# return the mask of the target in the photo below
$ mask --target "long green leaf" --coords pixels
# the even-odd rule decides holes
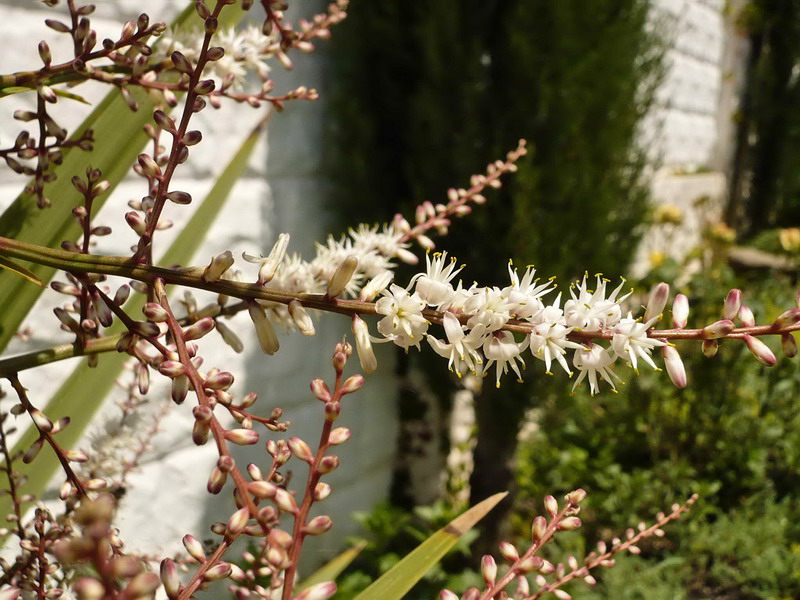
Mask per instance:
[[[57,435],[59,444],[66,448],[73,447],[93,418],[95,413],[119,376],[128,354],[109,353],[101,357],[100,365],[90,369],[85,361],[81,362],[52,398],[43,410],[53,421],[67,415],[71,417],[70,426]],[[247,138],[221,174],[208,194],[161,260],[161,265],[187,264],[198,249],[209,229],[219,214],[235,183],[243,173],[265,123],[263,121]],[[59,464],[54,453],[45,448],[31,465],[16,464],[16,470],[29,477],[23,491],[37,496],[44,490],[58,468]],[[13,452],[26,449],[37,438],[31,427],[22,435]],[[136,295],[125,307],[130,314],[138,314],[144,302],[143,295]],[[11,509],[9,497],[3,495],[0,499],[0,514],[7,514]]]
[[[298,593],[317,584],[329,581],[335,581],[338,576],[349,566],[366,546],[367,542],[363,540],[343,552],[318,569],[303,581],[295,588]]]
[[[355,600],[399,600],[456,544],[460,537],[470,529],[479,521],[495,506],[506,497],[507,491],[489,497],[468,510],[435,533],[357,596]]]
[[[52,201],[52,206],[46,209],[37,209],[34,195],[23,193],[0,215],[0,235],[49,247],[57,247],[65,240],[74,240],[80,235],[80,227],[71,215],[73,208],[83,200],[71,182],[72,175],[82,175],[88,165],[101,170],[104,178],[111,184],[109,190],[94,200],[94,211],[99,210],[110,194],[127,173],[148,139],[142,127],[151,120],[156,104],[145,90],[134,88],[130,92],[140,105],[138,111],[132,112],[117,90],[111,90],[72,135],[70,139],[77,139],[91,128],[94,134],[94,149],[90,154],[77,148],[66,149],[63,153],[63,162],[51,170],[58,178],[45,186],[45,193]],[[4,349],[43,290],[27,284],[9,272],[0,272],[0,353]],[[52,278],[54,270],[30,263],[27,268],[45,284]],[[190,5],[173,21],[173,27],[180,27],[195,11]],[[241,11],[228,11],[241,19]]]

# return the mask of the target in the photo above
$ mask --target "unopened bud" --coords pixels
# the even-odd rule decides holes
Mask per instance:
[[[365,373],[369,374],[375,371],[377,367],[377,361],[372,346],[367,325],[358,315],[354,315],[352,321],[352,330],[354,334],[356,342],[356,348],[361,366]]]
[[[356,256],[350,255],[343,260],[336,270],[328,283],[327,290],[327,297],[334,298],[344,292],[352,277],[358,265],[358,260]]]
[[[774,322],[772,326],[777,329],[782,329],[794,326],[800,321],[800,308],[795,308],[786,311],[779,316]]]
[[[351,436],[351,432],[348,428],[344,427],[340,427],[333,430],[330,435],[328,440],[330,445],[340,445],[349,440]]]
[[[162,560],[160,567],[160,578],[167,596],[170,600],[174,600],[178,595],[180,591],[180,578],[178,574],[177,566],[173,560],[167,558],[167,559]]]
[[[288,444],[294,456],[301,460],[310,464],[314,459],[314,455],[309,445],[301,439],[297,437],[293,437],[289,439]]]
[[[279,343],[276,334],[263,306],[255,302],[248,302],[248,309],[250,316],[254,324],[261,349],[265,354],[272,355],[279,349]]]
[[[181,404],[185,399],[188,393],[190,383],[188,377],[185,375],[180,375],[173,379],[171,390],[171,399],[177,404]]]
[[[183,331],[183,337],[185,341],[189,341],[199,339],[206,335],[215,328],[215,322],[213,318],[209,317],[206,317],[199,320],[185,329]]]
[[[139,213],[134,211],[130,211],[125,214],[125,219],[129,226],[133,229],[136,234],[141,236],[145,233],[146,229],[146,223],[143,217]]]
[[[781,335],[782,348],[784,353],[787,357],[792,358],[797,355],[798,349],[796,341],[792,333],[786,333]]]
[[[341,413],[341,403],[337,401],[338,402],[330,402],[326,403],[324,409],[325,415],[325,419],[332,422],[338,419]]]
[[[315,330],[313,322],[310,316],[299,300],[295,299],[289,303],[288,308],[290,314],[297,329],[305,336],[312,336],[315,334]]]
[[[330,530],[333,525],[331,518],[325,515],[321,515],[311,519],[303,529],[308,535],[320,535]]]
[[[544,505],[546,510],[550,516],[554,516],[558,514],[559,509],[557,500],[551,495],[548,495],[544,500]]]
[[[515,546],[509,543],[504,541],[499,544],[499,548],[500,552],[504,559],[508,561],[513,563],[519,559],[519,554]]]
[[[234,258],[231,251],[226,251],[212,258],[210,263],[205,269],[202,275],[202,279],[207,282],[218,281],[222,276],[234,263]]]
[[[737,315],[741,306],[742,292],[737,289],[730,290],[725,299],[722,311],[722,319],[732,321]]]
[[[227,480],[227,474],[215,466],[212,470],[207,483],[207,489],[210,494],[215,495],[221,491]]]
[[[234,377],[232,373],[223,371],[220,371],[206,378],[204,382],[204,387],[213,390],[226,390],[231,387],[234,381]]]
[[[481,560],[481,573],[485,582],[489,586],[494,585],[497,574],[497,566],[494,558],[490,555],[484,555]]]
[[[526,574],[540,569],[544,561],[541,557],[537,556],[529,556],[522,560],[518,563],[517,567],[521,573]]]
[[[688,321],[689,307],[688,298],[682,294],[677,294],[673,302],[672,311],[672,322],[674,328],[681,329],[686,327]]]
[[[189,60],[180,51],[176,51],[171,54],[170,58],[176,69],[185,74],[190,75],[193,73],[193,68]]]
[[[202,578],[206,581],[217,581],[226,578],[231,572],[231,565],[227,563],[221,562],[205,571]]]
[[[296,500],[294,498],[288,491],[282,488],[277,488],[274,500],[275,504],[281,511],[293,514],[297,514],[299,511]]]
[[[336,584],[332,581],[328,581],[316,584],[300,593],[296,598],[296,600],[327,600],[335,594],[337,590]]]
[[[266,499],[274,497],[278,488],[275,484],[265,481],[254,481],[247,484],[248,491],[256,497],[260,499]]]
[[[777,359],[772,351],[759,339],[750,335],[745,335],[743,339],[748,348],[754,355],[758,361],[767,366],[773,366],[777,361]]]
[[[335,470],[339,466],[340,462],[339,458],[334,455],[330,455],[322,458],[317,468],[317,471],[322,474],[326,474],[330,473]]]
[[[668,284],[661,282],[652,289],[645,313],[644,321],[647,322],[663,313],[665,307],[668,300],[670,288]]]
[[[567,517],[557,523],[557,529],[560,531],[569,531],[577,529],[581,526],[581,522],[580,518],[576,517]]]
[[[587,497],[587,493],[584,489],[580,488],[573,491],[566,495],[565,500],[569,503],[575,505],[579,505]]]
[[[311,390],[314,396],[318,399],[324,402],[330,402],[332,398],[331,393],[327,385],[321,378],[316,378],[311,381]]]
[[[702,343],[702,350],[705,357],[710,358],[716,355],[719,347],[719,343],[714,339],[710,340],[704,340]]]
[[[662,352],[665,362],[665,366],[668,374],[672,382],[677,388],[681,389],[686,387],[688,383],[683,362],[677,349],[673,346],[662,346]]]
[[[743,305],[740,308],[738,315],[739,320],[743,327],[755,327],[755,319],[751,309],[748,307]]]
[[[176,204],[183,205],[191,204],[192,198],[189,193],[182,191],[170,191],[166,196],[170,201]]]
[[[168,319],[168,312],[160,304],[153,302],[148,302],[142,308],[142,312],[148,320],[157,323],[166,322]]]
[[[149,177],[156,178],[160,178],[162,175],[161,169],[153,158],[149,154],[143,153],[138,155],[138,162],[144,174]]]
[[[356,374],[348,378],[345,382],[341,389],[341,392],[343,395],[352,393],[358,391],[363,385],[365,381],[364,377],[360,374]]]
[[[360,301],[372,302],[378,294],[379,294],[387,288],[393,279],[394,275],[392,271],[386,270],[373,277],[362,289],[359,296]]]
[[[252,445],[257,443],[259,439],[259,435],[257,431],[250,429],[239,429],[225,430],[224,435],[225,439],[237,445]]]
[[[321,482],[316,485],[314,492],[314,501],[321,501],[327,498],[331,494],[332,490],[331,486],[328,483]]]
[[[196,538],[188,534],[183,537],[182,542],[187,552],[196,560],[201,563],[205,562],[206,556],[201,542]]]
[[[702,330],[702,334],[705,339],[717,339],[726,337],[735,327],[734,323],[729,320],[720,320],[707,326]]]
[[[247,524],[250,516],[248,507],[243,507],[235,512],[229,519],[226,526],[226,536],[230,537],[234,537],[241,533]]]
[[[545,534],[547,527],[547,523],[546,519],[542,516],[538,516],[532,521],[531,534],[532,540],[535,542],[541,540]]]

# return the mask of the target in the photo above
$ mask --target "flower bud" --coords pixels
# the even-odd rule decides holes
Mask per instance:
[[[657,285],[654,288],[651,292],[645,313],[644,319],[645,323],[662,314],[668,300],[670,288],[668,284],[662,282]]]
[[[796,341],[792,333],[785,333],[781,335],[782,348],[784,353],[787,357],[792,358],[797,355],[798,349]]]
[[[333,525],[331,518],[325,515],[321,515],[310,520],[302,530],[309,535],[320,535],[330,530]]]
[[[234,537],[241,533],[247,524],[250,516],[249,510],[247,507],[243,507],[235,512],[229,519],[226,526],[226,537]]]
[[[277,487],[275,484],[265,481],[254,481],[247,484],[248,491],[256,497],[260,499],[265,499],[272,498],[276,495]]]
[[[688,321],[689,307],[688,298],[682,294],[677,294],[673,302],[672,311],[672,322],[674,328],[681,329],[686,327]]]
[[[337,590],[337,587],[335,583],[331,581],[328,581],[316,584],[300,593],[296,598],[296,600],[327,600],[333,596]]]
[[[183,337],[185,341],[200,339],[214,329],[216,324],[213,318],[209,317],[204,317],[183,330]]]
[[[171,399],[177,404],[183,403],[188,393],[190,382],[186,375],[180,375],[173,379],[171,390]]]
[[[339,427],[332,431],[329,437],[329,445],[339,445],[349,440],[351,436],[351,432],[348,428],[344,427]]]
[[[338,419],[341,413],[341,406],[340,402],[329,402],[325,404],[324,410],[325,414],[325,419],[332,422]]]
[[[544,500],[544,505],[547,511],[550,516],[554,516],[558,514],[559,509],[557,500],[551,495],[548,495]]]
[[[363,385],[365,381],[363,375],[357,374],[348,378],[343,385],[341,389],[342,395],[353,393],[359,390]]]
[[[317,471],[322,474],[326,474],[330,473],[335,470],[339,466],[340,462],[339,458],[334,455],[330,455],[322,458],[317,468]]]
[[[451,591],[446,589],[440,590],[439,600],[459,600],[458,595]]]
[[[188,554],[201,563],[205,562],[206,556],[201,542],[193,536],[187,534],[183,537],[182,542]]]
[[[312,336],[315,334],[315,330],[313,322],[310,316],[299,300],[295,299],[289,303],[288,308],[290,314],[297,329],[305,336]]]
[[[145,153],[141,153],[137,158],[139,166],[142,168],[142,172],[147,176],[153,178],[160,178],[162,175],[161,169],[153,158],[149,155]]]
[[[210,494],[215,495],[221,491],[227,480],[227,474],[215,466],[212,470],[207,483],[207,489]]]
[[[50,432],[53,428],[53,422],[43,413],[37,409],[33,409],[29,413],[37,428],[41,431],[46,432]]]
[[[161,374],[170,378],[175,378],[185,374],[185,367],[181,362],[168,360],[167,361],[163,361],[158,365],[158,369]]]
[[[101,600],[106,597],[106,588],[102,583],[93,577],[85,576],[78,579],[73,586],[73,590],[79,600]],[[7,596],[5,594],[6,590],[0,591],[0,597],[3,600],[14,600],[20,596],[21,590],[16,589],[16,594],[12,593]]]
[[[553,591],[553,593],[556,597],[559,600],[572,600],[572,598],[570,594],[565,591],[560,589],[557,589]]]
[[[234,381],[234,377],[230,372],[220,371],[206,378],[203,387],[214,390],[226,390],[231,387]]]
[[[795,308],[786,311],[779,316],[774,322],[772,326],[777,329],[782,329],[794,326],[800,321],[800,308]]]
[[[178,190],[167,193],[166,197],[172,202],[176,204],[183,205],[187,205],[191,203],[192,199],[191,195],[189,193],[182,191],[176,191]]]
[[[267,316],[264,308],[256,302],[248,302],[248,311],[255,327],[260,346],[263,352],[268,355],[273,355],[279,348],[279,343],[273,327]]]
[[[242,353],[244,346],[239,336],[223,322],[220,320],[216,320],[216,329],[225,343],[229,346],[237,353]]]
[[[677,349],[673,346],[662,346],[662,352],[665,362],[665,366],[668,374],[672,382],[677,388],[681,389],[686,387],[688,383],[683,362]]]
[[[742,294],[740,290],[736,289],[730,290],[725,299],[722,311],[722,319],[732,321],[737,315],[741,306]]]
[[[171,54],[170,58],[174,66],[181,72],[191,76],[193,72],[193,68],[189,60],[180,51],[175,51]]]
[[[497,566],[494,558],[490,555],[484,555],[481,560],[481,573],[488,587],[495,584],[497,573]]]
[[[299,459],[310,464],[314,459],[314,455],[311,449],[307,443],[298,437],[293,437],[288,440],[288,445],[291,450],[293,455]]]
[[[168,319],[168,313],[160,304],[153,302],[147,302],[142,308],[142,312],[148,320],[157,323],[166,322]]]
[[[394,275],[392,271],[386,270],[373,277],[362,289],[359,296],[360,301],[372,302],[378,294],[387,288],[393,279]]]
[[[717,341],[713,339],[711,340],[704,340],[702,343],[702,350],[704,355],[708,358],[715,356],[718,350],[719,345]]]
[[[578,505],[587,497],[587,493],[584,489],[580,488],[571,492],[565,496],[565,500],[569,503],[574,505]]]
[[[773,366],[777,361],[777,360],[773,352],[759,339],[750,335],[745,335],[743,339],[748,348],[754,355],[758,361],[767,366]]]
[[[702,334],[705,339],[717,339],[726,337],[735,327],[734,323],[729,320],[720,320],[707,326],[702,330]]]
[[[352,330],[355,336],[357,352],[361,366],[365,373],[369,374],[375,371],[377,367],[377,363],[370,338],[368,329],[366,324],[358,315],[354,315],[352,321]]]
[[[331,393],[327,385],[321,378],[316,378],[311,381],[311,390],[314,396],[321,401],[326,403],[331,401],[332,399]]]
[[[144,234],[146,230],[146,224],[144,219],[139,213],[134,211],[130,211],[125,214],[125,219],[128,224],[135,233],[140,236]]]
[[[740,307],[738,315],[739,320],[743,327],[751,327],[755,326],[755,319],[751,309],[744,305]]]
[[[234,263],[234,258],[230,250],[228,250],[214,257],[205,269],[202,275],[202,279],[207,282],[218,281],[222,276]]]
[[[315,487],[314,494],[314,501],[321,501],[327,498],[331,494],[332,490],[331,486],[328,484],[323,482],[319,482]]]
[[[170,600],[174,600],[178,596],[180,589],[180,580],[175,562],[168,558],[163,560],[160,565],[160,576],[165,592]]]
[[[257,443],[259,439],[259,434],[255,430],[249,429],[240,429],[225,430],[224,434],[224,438],[232,443],[239,445],[252,445]]]
[[[199,95],[206,95],[212,92],[215,88],[215,84],[214,80],[210,79],[202,80],[194,87],[194,92]]]
[[[569,531],[577,529],[581,526],[581,522],[580,518],[576,517],[567,517],[559,521],[556,528],[560,531]]]
[[[231,565],[225,562],[221,562],[208,569],[203,575],[203,581],[217,581],[226,578],[231,572]]]
[[[517,550],[513,545],[509,543],[504,541],[499,544],[499,548],[500,552],[504,559],[512,563],[519,559],[519,554]]]
[[[281,511],[293,514],[297,514],[299,510],[296,500],[288,491],[282,488],[277,488],[274,499],[274,503]]]
[[[531,533],[532,541],[536,542],[542,539],[546,531],[547,527],[547,523],[546,519],[542,516],[538,516],[532,521]]]
[[[544,561],[541,557],[537,556],[528,556],[519,562],[517,566],[520,572],[524,574],[532,572],[540,569]]]
[[[358,265],[358,258],[353,255],[348,255],[337,268],[327,285],[327,297],[334,298],[344,292],[352,277]]]

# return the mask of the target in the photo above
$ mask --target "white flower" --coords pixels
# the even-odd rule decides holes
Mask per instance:
[[[425,304],[416,293],[410,295],[406,289],[393,283],[389,289],[383,292],[384,296],[377,301],[375,306],[376,312],[386,316],[378,322],[378,331],[387,338],[407,350],[412,344],[419,349],[419,343],[426,332],[429,324],[422,314]]]
[[[630,311],[627,317],[623,319],[615,326],[611,344],[613,350],[616,355],[629,361],[633,369],[637,371],[637,358],[641,358],[654,369],[658,369],[650,355],[654,347],[666,346],[665,341],[648,337],[647,332],[660,317],[659,313],[649,321],[643,323],[633,319]]]
[[[517,362],[518,360],[524,369],[525,363],[520,355],[528,346],[528,336],[520,343],[516,342],[512,333],[507,331],[496,331],[489,336],[484,343],[483,348],[484,355],[488,360],[484,368],[485,375],[494,362],[496,365],[496,386],[500,387],[500,379],[508,370],[509,366],[517,375],[519,381],[523,380]]]
[[[537,286],[539,279],[534,279],[535,269],[529,265],[526,269],[521,281],[517,272],[510,261],[508,267],[511,285],[502,290],[509,302],[516,306],[510,311],[517,317],[524,319],[532,317],[544,307],[539,299],[556,287],[552,284],[552,280]]]
[[[446,265],[447,252],[440,253],[433,253],[433,261],[429,252],[426,256],[426,272],[415,275],[411,281],[412,285],[416,281],[416,291],[427,304],[433,307],[437,307],[449,301],[454,293],[453,287],[450,282],[464,267],[456,269],[456,260],[453,256]]]
[[[465,302],[464,312],[473,315],[467,323],[468,328],[473,328],[482,323],[488,331],[495,331],[501,328],[510,318],[510,311],[516,306],[508,300],[503,291],[496,287],[491,288],[485,287],[473,292],[472,296]]]
[[[616,289],[606,299],[606,288],[608,281],[599,275],[596,277],[597,289],[593,292],[587,289],[587,275],[585,275],[581,283],[571,286],[570,293],[572,298],[565,303],[564,310],[567,325],[578,329],[599,330],[612,327],[621,319],[621,310],[619,303],[630,295],[629,293],[619,298],[617,296],[625,283],[624,278]]]
[[[578,350],[574,353],[573,364],[580,372],[573,386],[573,391],[588,374],[590,385],[591,394],[594,395],[599,391],[599,385],[597,375],[608,382],[614,390],[616,389],[613,380],[615,378],[620,379],[612,370],[611,365],[615,362],[616,358],[605,348],[599,345],[592,344],[591,348]]]
[[[530,349],[535,358],[545,361],[546,373],[552,374],[550,370],[552,359],[557,360],[567,374],[571,376],[572,372],[564,356],[567,348],[579,350],[584,346],[568,339],[568,334],[573,330],[559,323],[542,323],[535,326],[530,336]]]
[[[443,326],[446,334],[447,342],[442,341],[432,336],[428,335],[427,339],[433,350],[443,357],[449,359],[449,369],[454,370],[458,377],[462,377],[462,366],[477,376],[476,366],[482,363],[481,357],[477,350],[482,345],[485,333],[485,326],[479,325],[465,334],[463,327],[456,316],[450,312],[446,312],[443,319]]]

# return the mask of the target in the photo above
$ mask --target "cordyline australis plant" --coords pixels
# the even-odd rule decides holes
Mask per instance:
[[[469,214],[526,152],[524,141],[463,188],[450,190],[446,202],[419,206],[411,222],[399,215],[387,226],[355,226],[347,236],[320,244],[311,261],[288,252],[289,234],[281,234],[267,257],[245,254],[244,260],[259,266],[250,276],[237,270],[232,252],[223,252],[203,267],[163,268],[152,264],[158,232],[170,225],[160,217],[166,203],[191,204],[190,194],[173,188],[172,179],[203,136],[190,125],[195,114],[226,100],[281,109],[287,101],[316,98],[314,90],[304,87],[274,96],[267,62],[274,58],[288,68],[292,51],[313,51],[313,42],[345,17],[346,1],[337,0],[323,13],[294,27],[285,20],[285,2],[262,0],[263,27],[234,31],[219,25],[233,11],[252,8],[253,1],[199,1],[182,19],[199,27],[171,29],[144,16],[123,26],[120,38],[98,41],[89,19],[94,7],[67,0],[68,22],[48,19],[47,26],[72,38],[74,55],[58,62],[44,42],[39,45],[42,69],[0,77],[0,87],[7,93],[35,92],[38,110],[14,114],[17,119],[37,125],[39,134],[21,131],[13,146],[0,152],[11,169],[33,178],[23,197],[43,211],[57,211],[61,199],[51,192],[66,175],[82,200],[68,209],[78,226],[78,241],[64,240],[60,248],[0,236],[0,264],[10,271],[41,284],[39,275],[15,261],[54,268],[65,275],[50,286],[69,299],[54,312],[61,328],[75,335],[71,344],[0,359],[0,374],[8,380],[17,399],[9,414],[28,417],[34,441],[23,448],[11,448],[11,415],[0,412],[0,443],[11,511],[3,536],[19,549],[1,562],[0,600],[20,597],[56,598],[69,591],[80,599],[153,597],[160,588],[169,599],[186,600],[216,581],[225,580],[234,597],[321,600],[336,593],[332,580],[305,586],[297,574],[305,538],[328,532],[332,519],[311,513],[333,490],[322,478],[340,465],[331,448],[347,441],[352,432],[336,425],[346,396],[362,387],[363,375],[344,375],[353,347],[345,340],[334,347],[332,387],[319,378],[311,382],[312,393],[322,404],[322,432],[316,445],[286,435],[290,425],[278,407],[266,418],[251,411],[256,394],[232,395],[233,373],[204,365],[196,341],[214,331],[238,353],[244,346],[225,320],[238,311],[250,313],[261,349],[270,356],[280,349],[276,325],[312,336],[315,331],[309,310],[340,313],[350,319],[361,368],[368,374],[378,367],[371,344],[389,341],[407,350],[427,342],[457,374],[490,375],[498,386],[509,370],[521,379],[528,356],[543,362],[547,374],[554,363],[596,394],[603,382],[615,389],[619,365],[659,367],[652,353],[658,350],[674,385],[688,385],[676,343],[700,343],[711,357],[722,339],[741,340],[764,365],[777,359],[759,337],[779,335],[786,355],[797,354],[792,332],[800,328],[800,308],[789,309],[772,323],[758,326],[735,289],[723,303],[721,320],[699,328],[687,329],[689,306],[684,295],[674,297],[671,329],[656,329],[669,300],[669,287],[662,283],[653,290],[643,315],[627,303],[630,293],[600,277],[585,277],[561,294],[553,280],[539,281],[532,266],[521,273],[510,263],[506,288],[455,281],[463,268],[444,253],[433,253],[432,233],[446,234],[453,218]],[[208,493],[231,492],[234,501],[228,521],[210,525],[216,539],[208,546],[187,534],[184,556],[159,557],[128,553],[114,526],[118,493],[158,429],[158,419],[136,431],[137,444],[111,475],[94,453],[63,447],[58,438],[71,419],[50,417],[29,397],[21,371],[81,354],[93,363],[105,352],[129,354],[134,366],[121,421],[128,424],[150,388],[151,372],[171,380],[171,401],[180,406],[191,396],[194,444],[214,443],[219,457],[208,478]],[[149,114],[143,126],[152,151],[138,154],[132,169],[143,179],[144,194],[122,218],[139,238],[128,257],[92,254],[93,237],[112,234],[111,227],[93,223],[100,200],[115,184],[97,167],[64,174],[58,168],[68,153],[91,151],[95,133],[87,129],[72,137],[49,116],[48,105],[75,95],[57,86],[91,80],[114,86],[130,111],[143,110],[134,90],[146,88]],[[545,500],[546,515],[533,519],[531,545],[522,552],[506,542],[499,549],[508,566],[501,570],[489,555],[481,563],[485,589],[468,589],[461,598],[538,598],[547,594],[570,598],[561,586],[578,577],[593,584],[592,568],[612,565],[617,552],[639,552],[636,544],[685,512],[694,498],[608,544],[601,544],[581,562],[572,556],[565,565],[552,565],[536,553],[560,531],[578,529],[580,504],[587,494],[579,489],[567,495],[562,506],[551,496]],[[41,460],[40,450],[47,445],[57,457],[65,477],[58,508],[46,508],[25,487],[24,465]],[[361,594],[363,598],[399,598],[437,559],[413,554],[400,565],[403,582],[393,586],[390,573]],[[426,249],[425,267],[404,286],[392,283],[396,261],[418,264],[412,245]],[[255,445],[266,437],[264,464],[237,465],[230,445]],[[178,311],[168,294],[173,286],[217,292],[217,301],[200,308],[187,291]],[[309,474],[300,490],[289,489],[285,467],[290,460],[306,462]],[[430,541],[443,550],[481,515],[435,535]],[[228,554],[238,539],[249,538],[250,549],[235,560]],[[259,90],[249,91],[248,72],[260,78]],[[374,337],[363,316],[377,315]],[[442,599],[458,597],[444,590]]]

